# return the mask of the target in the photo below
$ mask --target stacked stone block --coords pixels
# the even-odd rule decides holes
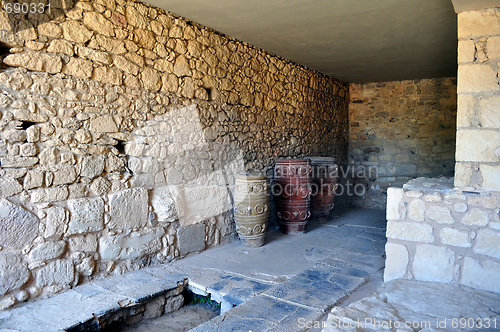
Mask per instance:
[[[350,122],[349,135],[349,165],[350,169],[347,173],[353,186],[351,203],[358,206],[377,208],[385,208],[387,188],[401,186],[411,179],[421,176],[430,177],[453,176],[454,168],[456,117],[457,107],[456,78],[438,78],[432,79],[413,80],[360,84],[351,84],[350,93],[349,118]],[[358,195],[363,192],[360,186],[365,186],[365,194]],[[356,187],[358,194],[353,192]]]
[[[401,278],[436,282],[457,283],[480,289],[496,292],[500,292],[500,221],[500,195],[483,196],[460,191],[453,188],[452,180],[419,178],[410,182],[403,188],[388,188],[386,263],[384,277],[385,281]]]
[[[276,156],[328,155],[346,161],[348,85],[166,12],[137,1],[99,1],[53,1],[51,14],[15,15],[0,12],[0,44],[10,52],[4,56],[0,77],[0,310],[31,298],[50,295],[99,276],[124,273],[154,263],[163,263],[233,239],[235,235],[231,212],[233,175],[242,171],[265,171],[272,168]]]
[[[500,57],[500,7],[481,10],[458,13],[458,36],[459,40],[458,51],[458,96],[457,139],[455,185],[469,191],[500,191],[500,88],[499,77],[500,69],[499,65]]]

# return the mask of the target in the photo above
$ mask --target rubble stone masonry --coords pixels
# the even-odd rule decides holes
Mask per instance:
[[[66,8],[57,1],[52,2],[51,14],[10,15],[0,11],[0,40],[5,51],[0,79],[0,310],[28,299],[50,295],[95,277],[127,272],[154,263],[163,263],[232,239],[235,235],[231,212],[231,192],[235,173],[243,171],[266,171],[272,169],[275,157],[316,155],[336,157],[341,163],[347,160],[348,85],[143,3],[129,0],[80,1]]]
[[[385,208],[387,187],[400,187],[411,179],[421,176],[430,177],[453,176],[455,161],[455,146],[457,105],[456,78],[438,78],[361,84],[351,84],[350,89],[349,124],[349,165],[355,172],[347,172],[355,188],[360,192],[361,185],[366,188],[365,195],[352,195],[351,204],[358,206],[377,208]],[[360,168],[369,169],[368,172],[355,171]]]

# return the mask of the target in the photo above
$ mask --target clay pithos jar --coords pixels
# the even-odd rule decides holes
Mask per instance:
[[[311,186],[311,168],[309,159],[297,159],[281,158],[276,160],[274,172],[274,181],[272,191],[275,198],[276,214],[278,223],[282,232],[286,234],[301,234],[305,232],[306,226],[311,215],[310,208]]]
[[[265,236],[268,225],[270,205],[269,200],[269,184],[266,176],[259,173],[242,173],[235,176],[234,207],[234,218],[236,226],[236,230],[243,244],[249,247],[258,247],[263,245],[265,241]]]
[[[312,171],[311,210],[312,216],[321,220],[327,219],[334,206],[335,193],[337,188],[338,174],[338,165],[335,164],[335,159],[328,157],[309,157],[311,165]]]

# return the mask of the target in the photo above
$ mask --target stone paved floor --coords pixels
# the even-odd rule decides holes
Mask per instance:
[[[211,294],[212,298],[222,303],[223,314],[192,331],[297,331],[303,330],[301,322],[320,320],[336,304],[364,284],[378,284],[382,283],[380,271],[384,265],[385,225],[385,212],[376,210],[335,210],[327,222],[320,224],[311,223],[307,233],[303,235],[284,235],[276,231],[269,231],[265,246],[257,248],[245,248],[239,241],[216,247],[164,266],[154,266],[121,276],[95,281],[49,298],[31,302],[0,314],[0,328],[21,331],[55,331],[63,329],[129,302],[136,302],[175,286],[177,282],[188,278],[190,287],[196,292]]]

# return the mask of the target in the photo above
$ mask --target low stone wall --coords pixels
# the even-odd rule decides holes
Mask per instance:
[[[402,188],[388,188],[387,217],[388,221],[387,228],[386,261],[384,280],[387,281],[399,278],[448,283],[457,283],[476,288],[500,293],[500,210],[500,195],[482,195],[476,192],[463,192],[453,188],[453,179],[431,179],[419,178],[409,182]]]
[[[457,83],[455,78],[437,78],[431,79],[412,80],[359,84],[350,84],[349,125],[349,169],[346,173],[353,187],[358,193],[351,196],[351,205],[384,209],[387,198],[386,193],[388,187],[400,187],[409,180],[421,176],[428,177],[453,176],[455,160],[455,140],[457,105]]]
[[[0,47],[5,53],[0,76],[0,310],[19,302],[55,293],[94,278],[135,270],[153,263],[163,263],[232,239],[235,235],[231,209],[234,174],[243,171],[270,171],[277,157],[314,155],[331,156],[344,163],[347,158],[347,125],[348,85],[141,2],[116,0],[102,1],[57,2],[51,14],[15,15],[0,11]]]

